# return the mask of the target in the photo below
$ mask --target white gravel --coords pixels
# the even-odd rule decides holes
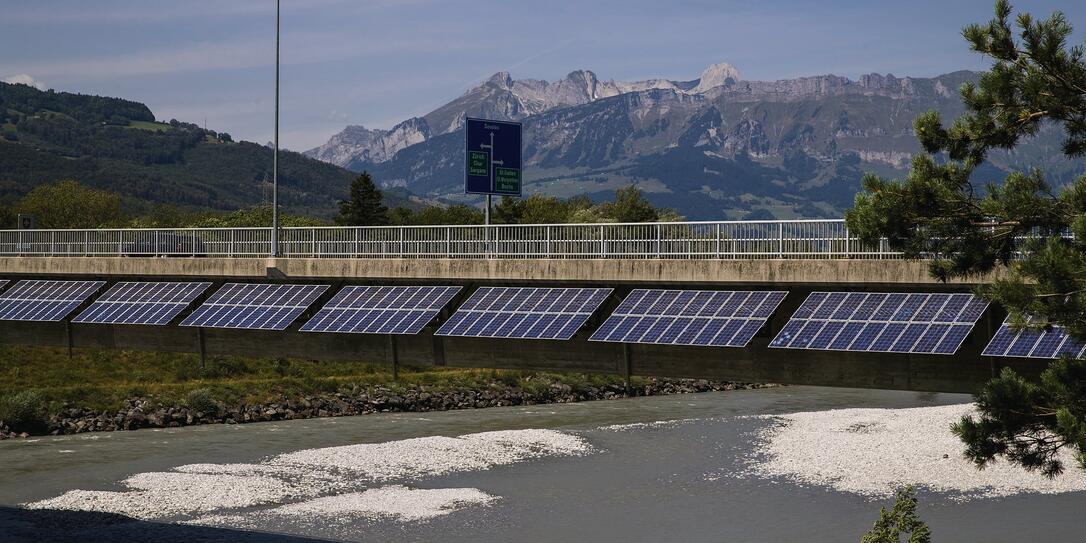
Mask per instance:
[[[193,525],[249,529],[257,529],[286,522],[292,525],[320,526],[324,528],[348,526],[361,521],[387,518],[403,522],[412,521],[423,521],[452,513],[465,508],[487,506],[500,499],[476,488],[417,489],[398,485],[391,485],[363,491],[322,497],[269,509],[248,512],[244,514],[211,514],[183,522]]]
[[[305,493],[293,485],[276,478],[261,476],[243,476],[196,474],[167,472],[149,472],[135,475],[123,481],[128,491],[99,491],[73,490],[54,498],[27,504],[27,508],[78,510],[124,514],[135,518],[150,519],[214,511],[226,508],[239,508],[276,503]]]
[[[362,516],[396,516],[410,520],[445,514],[461,507],[488,503],[495,498],[475,489],[412,490],[398,485],[367,490],[368,483],[413,480],[428,476],[486,469],[542,457],[583,455],[593,451],[582,437],[556,431],[532,429],[478,433],[452,437],[429,437],[380,443],[302,450],[253,464],[187,464],[168,472],[139,473],[121,482],[126,491],[72,490],[54,498],[26,504],[27,508],[79,510],[117,513],[148,520],[190,520],[193,515],[202,515],[195,523],[226,525],[253,512],[238,515],[239,510],[260,506],[282,506],[268,510],[280,514],[323,515],[322,511],[353,511]]]
[[[590,453],[592,449],[581,437],[551,430],[530,429],[526,430],[486,432],[453,437],[436,436],[373,444],[364,444],[299,451],[274,458],[269,462],[274,465],[295,466],[348,472],[368,480],[381,482],[397,479],[414,479],[456,472],[480,470],[546,456],[572,456]]]
[[[1069,469],[1053,480],[1002,461],[980,470],[962,455],[963,445],[949,428],[964,415],[974,413],[973,404],[903,409],[848,409],[798,413],[764,418],[777,422],[760,433],[760,453],[749,465],[750,474],[766,477],[783,477],[803,483],[824,486],[873,498],[882,498],[892,495],[896,488],[908,484],[950,494],[952,499],[961,500],[1007,496],[1023,493],[1051,494],[1086,490],[1086,474],[1076,468],[1072,458],[1067,457]]]
[[[355,517],[395,517],[400,520],[411,521],[423,520],[441,516],[466,507],[488,505],[499,498],[474,488],[414,489],[397,485],[393,485],[359,492],[318,498],[313,500],[286,505],[270,510],[269,514],[290,517],[299,517],[326,522],[334,522]]]

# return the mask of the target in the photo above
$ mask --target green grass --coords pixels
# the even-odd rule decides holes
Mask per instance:
[[[70,359],[65,349],[19,346],[0,346],[0,399],[30,390],[40,394],[52,413],[66,406],[112,411],[120,408],[126,399],[136,397],[153,398],[159,405],[178,405],[186,403],[193,393],[230,404],[256,404],[273,402],[321,393],[344,391],[381,385],[396,389],[424,385],[433,390],[479,389],[491,386],[520,386],[526,393],[544,389],[556,383],[568,384],[574,391],[622,382],[617,376],[439,368],[401,368],[398,382],[393,383],[390,365],[357,362],[228,357],[210,357],[202,368],[197,355],[98,350],[77,351]]]
[[[128,128],[133,128],[154,131],[164,131],[171,128],[170,124],[157,122],[143,121],[130,121]]]

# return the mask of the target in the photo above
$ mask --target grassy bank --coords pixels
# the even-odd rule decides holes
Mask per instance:
[[[541,373],[524,371],[401,368],[398,381],[393,382],[389,364],[259,358],[211,357],[202,368],[198,356],[187,354],[153,353],[122,351],[77,351],[72,359],[64,349],[0,345],[0,421],[10,421],[36,413],[46,417],[72,407],[105,412],[120,410],[128,398],[147,398],[155,405],[167,407],[192,403],[193,396],[229,405],[246,404],[264,404],[319,394],[356,391],[382,385],[393,392],[423,386],[435,392],[501,387],[516,387],[529,394],[558,384],[568,385],[573,392],[622,383],[618,376]],[[635,379],[634,385],[643,384],[643,380]]]

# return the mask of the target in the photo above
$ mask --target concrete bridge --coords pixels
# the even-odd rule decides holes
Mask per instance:
[[[298,332],[302,319],[283,332],[144,326],[0,321],[0,342],[79,348],[103,348],[374,361],[385,360],[397,364],[593,372],[650,376],[693,377],[819,385],[937,391],[972,392],[1006,365],[1036,377],[1044,361],[980,356],[1004,316],[999,308],[989,308],[954,356],[802,350],[769,348],[769,344],[810,292],[819,290],[875,292],[964,292],[994,277],[944,284],[930,279],[925,262],[904,260],[880,243],[869,247],[849,235],[842,220],[579,225],[304,228],[283,229],[283,256],[270,258],[270,229],[70,230],[0,231],[0,279],[191,280],[330,284],[329,295],[343,285],[458,285],[466,288],[436,320],[440,324],[477,286],[607,286],[616,292],[569,342],[434,336],[434,323],[415,336]],[[633,288],[744,290],[786,290],[788,296],[746,348],[735,348],[589,342],[588,337]]]

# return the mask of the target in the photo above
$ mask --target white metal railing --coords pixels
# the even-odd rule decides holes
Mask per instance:
[[[899,253],[889,251],[884,241],[870,247],[849,234],[844,220],[797,220],[515,225],[344,227],[303,227],[282,229],[281,254],[290,257],[368,258],[542,258],[565,259],[752,259],[901,258]],[[249,257],[269,255],[271,248],[271,228],[192,228],[184,229],[20,230],[0,230],[0,256],[188,256]]]

